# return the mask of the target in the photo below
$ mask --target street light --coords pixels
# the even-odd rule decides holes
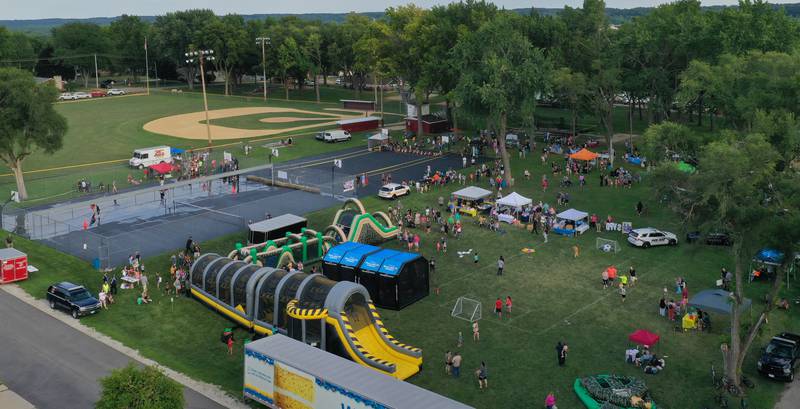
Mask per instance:
[[[203,97],[205,114],[208,144],[210,149],[212,143],[210,121],[209,117],[204,69],[204,61],[212,61],[215,59],[213,50],[209,49],[210,50],[204,50],[192,51],[185,53],[187,64],[191,64],[198,60],[199,63]]]
[[[267,82],[265,56],[265,46],[271,44],[271,40],[270,37],[256,37],[256,44],[261,44],[262,56],[263,80],[263,85],[264,87],[263,92],[263,96],[265,102],[267,99]]]

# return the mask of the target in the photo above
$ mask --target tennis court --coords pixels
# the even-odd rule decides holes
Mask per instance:
[[[346,197],[374,195],[380,186],[381,173],[391,174],[394,181],[416,180],[422,177],[429,166],[435,171],[461,167],[461,158],[455,155],[434,158],[389,152],[366,152],[362,147],[301,159],[276,166],[276,180],[285,175],[287,181],[319,189],[319,193],[270,187],[246,179],[247,174],[271,178],[272,174],[268,165],[180,182],[169,182],[162,186],[148,187],[122,193],[34,208],[9,210],[2,216],[3,228],[83,259],[100,268],[114,268],[126,263],[130,254],[139,252],[145,257],[184,248],[188,236],[199,242],[242,231],[249,222],[263,220],[267,214],[276,215],[291,213],[301,215],[333,206]],[[370,184],[349,189],[347,184],[366,172]],[[342,159],[342,167],[333,169],[333,159]],[[93,224],[93,207],[101,210]]]

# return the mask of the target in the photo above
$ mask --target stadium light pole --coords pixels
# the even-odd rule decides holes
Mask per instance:
[[[187,58],[186,63],[191,64],[198,60],[200,69],[202,90],[207,134],[209,149],[212,145],[211,129],[210,126],[211,126],[209,117],[205,77],[204,72],[204,61],[212,61],[215,59],[213,50],[208,49],[206,50],[191,51],[184,54]]]
[[[265,49],[266,45],[271,45],[271,37],[256,37],[256,43],[261,45],[262,55],[263,82],[263,98],[266,102],[268,97],[267,90],[267,83],[266,68]]]

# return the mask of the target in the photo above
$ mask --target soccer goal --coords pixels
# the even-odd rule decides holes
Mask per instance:
[[[600,238],[596,238],[596,249],[606,253],[617,253],[620,251],[620,247],[617,241],[608,239]]]
[[[454,307],[451,312],[451,316],[473,322],[480,320],[482,317],[482,311],[481,304],[479,301],[468,298],[462,296],[458,298]]]

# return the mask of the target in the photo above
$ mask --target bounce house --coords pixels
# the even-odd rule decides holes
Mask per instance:
[[[310,274],[262,266],[210,253],[197,258],[190,270],[191,292],[193,296],[240,325],[262,335],[282,334],[402,380],[419,372],[422,361],[422,350],[398,342],[386,330],[366,288],[353,282],[331,280],[320,274]]]
[[[398,229],[391,221],[385,213],[380,211],[372,213],[368,213],[361,202],[357,199],[353,198],[349,198],[337,212],[334,218],[332,225],[326,228],[325,234],[329,236],[334,237],[340,242],[346,242],[350,241],[355,242],[373,244],[377,244],[396,237]]]
[[[429,265],[427,260],[417,253],[409,253],[358,243],[348,242],[331,248],[323,259],[323,274],[330,279],[338,281],[353,281],[365,287],[376,305],[382,308],[399,310],[423,298],[429,294]]]

